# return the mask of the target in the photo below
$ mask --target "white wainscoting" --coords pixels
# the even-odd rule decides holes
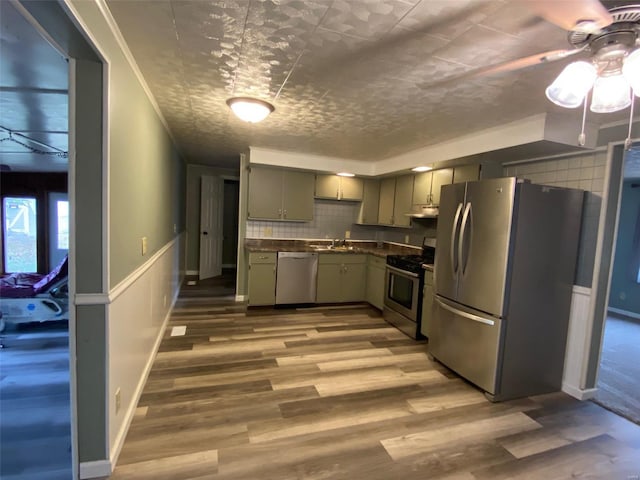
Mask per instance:
[[[184,236],[181,235],[168,244],[139,269],[113,289],[117,296],[110,295],[107,320],[108,340],[108,396],[109,455],[112,467],[114,468],[149,372],[154,360],[173,306],[178,295],[181,282],[184,277],[181,260],[184,256]],[[120,388],[121,402],[120,409],[116,412],[115,393]]]
[[[566,393],[581,400],[585,400],[592,397],[595,393],[595,389],[586,389],[581,388],[583,371],[586,365],[586,357],[588,353],[588,347],[590,340],[588,336],[590,331],[588,325],[590,318],[591,288],[574,285],[573,289],[564,367],[562,390]]]

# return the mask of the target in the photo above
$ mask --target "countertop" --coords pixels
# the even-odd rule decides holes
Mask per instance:
[[[346,246],[349,249],[327,249],[323,248],[331,245],[331,241],[321,240],[286,240],[264,239],[245,239],[245,249],[250,252],[276,252],[280,251],[297,252],[310,252],[340,254],[371,254],[385,259],[387,255],[394,254],[406,255],[411,254],[420,254],[423,250],[419,247],[404,245],[391,242],[383,242],[378,246],[379,242],[371,241],[346,241]]]

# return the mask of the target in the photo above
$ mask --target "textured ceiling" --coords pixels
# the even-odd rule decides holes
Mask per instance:
[[[8,1],[0,0],[0,128],[0,164],[17,171],[67,171],[68,159],[58,153],[68,151],[68,68],[66,60],[44,40],[41,36]],[[10,135],[6,129],[15,132]]]
[[[523,2],[492,0],[306,0],[148,1],[106,0],[109,7],[188,162],[221,164],[253,146],[373,161],[557,108],[545,99],[544,89],[568,60],[512,72],[429,87],[434,82],[484,66],[546,51],[568,47],[565,31],[536,17]],[[231,115],[224,101],[233,96],[253,96],[273,102],[277,110],[260,125],[243,124]],[[590,116],[590,120],[600,124],[624,118],[625,114]],[[577,123],[582,112],[575,112]]]

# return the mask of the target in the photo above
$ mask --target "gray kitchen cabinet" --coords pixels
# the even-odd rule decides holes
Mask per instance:
[[[378,224],[378,214],[380,195],[380,181],[376,179],[364,179],[363,184],[363,196],[357,222],[358,224],[373,225]]]
[[[411,206],[413,187],[413,175],[405,175],[403,176],[386,178],[381,181],[380,186],[380,193],[378,215],[378,224],[392,226],[410,226],[410,217],[404,215],[411,210]]]
[[[317,291],[317,303],[335,303],[364,301],[365,297],[366,275],[366,261],[367,255],[361,254],[320,254],[318,260]]]
[[[428,269],[425,273],[425,280],[423,292],[423,300],[421,322],[421,333],[427,337],[430,336],[431,319],[433,314],[433,298],[434,294],[433,277],[433,272]]]
[[[363,180],[355,177],[342,177],[337,175],[317,174],[315,181],[315,197],[317,198],[341,200],[360,201],[363,199]]]
[[[480,167],[479,163],[474,165],[469,165],[454,167],[453,182],[451,183],[462,183],[470,181],[476,181],[480,179]]]
[[[380,185],[378,219],[378,224],[383,225],[393,225],[394,200],[396,179],[393,177],[381,180]]]
[[[384,303],[385,274],[386,264],[385,258],[379,257],[372,255],[368,255],[367,264],[367,270],[366,293],[365,298],[368,303],[381,310],[383,309]]]
[[[443,185],[452,183],[454,173],[454,169],[448,168],[443,169],[439,169],[421,173],[415,175],[414,186],[412,200],[412,204],[417,205],[426,204],[439,205],[440,199],[440,190]]]
[[[248,288],[248,306],[275,305],[276,269],[277,254],[273,252],[250,252],[249,257]]]
[[[253,219],[300,221],[311,221],[313,217],[313,211],[314,201],[313,197],[314,179],[313,173],[293,171],[269,167],[252,166],[249,175],[248,200],[248,218]]]
[[[396,182],[394,198],[393,223],[394,226],[402,226],[409,227],[411,224],[411,218],[405,215],[411,211],[413,188],[413,179],[414,175],[405,175],[396,178]]]

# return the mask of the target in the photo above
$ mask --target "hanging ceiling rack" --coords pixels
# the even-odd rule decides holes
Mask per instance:
[[[18,144],[28,149],[33,153],[43,155],[54,155],[63,158],[68,158],[68,152],[22,134],[11,130],[0,125],[0,130],[8,134],[8,137],[0,138],[0,142],[10,141]],[[16,137],[48,149],[49,151],[38,149],[22,141],[15,138]]]

